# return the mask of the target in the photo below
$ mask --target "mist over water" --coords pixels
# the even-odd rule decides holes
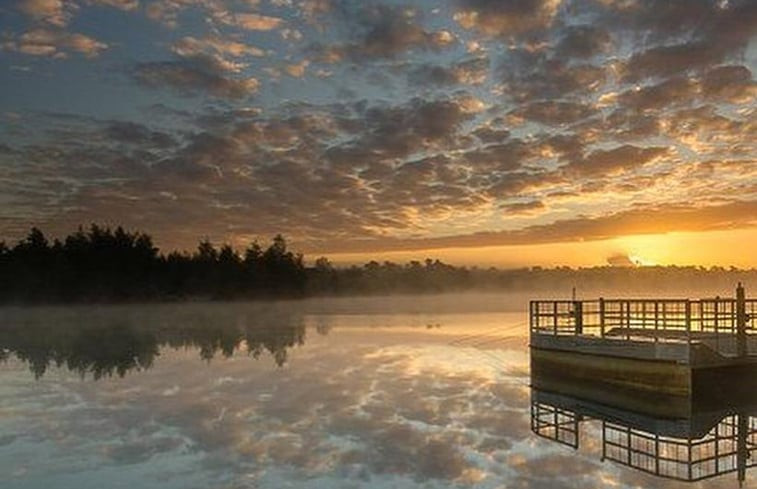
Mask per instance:
[[[212,303],[16,308],[0,309],[0,467],[4,488],[255,488],[452,487],[579,488],[604,487],[731,488],[736,480],[728,476],[692,484],[664,480],[602,460],[595,424],[584,429],[579,451],[536,437],[530,430],[531,395],[529,373],[527,295],[449,294],[420,296],[323,299],[269,303]],[[745,488],[757,483],[754,473],[748,473]]]

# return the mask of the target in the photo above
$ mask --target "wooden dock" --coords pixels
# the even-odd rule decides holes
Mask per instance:
[[[690,396],[696,383],[723,376],[724,381],[757,371],[757,299],[746,299],[744,288],[739,284],[734,298],[678,299],[601,299],[588,301],[574,300],[535,300],[530,302],[530,344],[532,373],[561,377],[572,382],[639,391],[652,396]]]

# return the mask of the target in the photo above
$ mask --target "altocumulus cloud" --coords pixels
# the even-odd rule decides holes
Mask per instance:
[[[83,0],[72,2],[25,0],[4,8],[0,46],[16,68],[18,101],[23,99],[24,79],[42,68],[78,71],[103,84],[114,82],[111,94],[134,104],[128,112],[115,103],[98,107],[63,103],[64,110],[43,113],[12,102],[2,112],[0,189],[5,197],[0,226],[8,238],[20,237],[31,222],[62,233],[83,222],[124,218],[124,224],[154,230],[159,243],[168,247],[191,247],[199,235],[241,244],[259,236],[285,231],[306,251],[368,251],[601,239],[624,234],[754,227],[756,149],[754,58],[749,51],[757,8],[751,1],[597,2],[578,0],[530,0],[519,2],[456,0],[433,5],[419,1],[366,3],[349,0],[266,2]],[[90,16],[123,20],[146,37],[139,44],[119,31],[88,29]]]

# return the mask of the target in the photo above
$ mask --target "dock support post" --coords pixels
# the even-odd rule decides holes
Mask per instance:
[[[605,305],[604,300],[601,296],[599,299],[599,314],[600,332],[600,336],[603,337],[605,336]]]
[[[737,340],[737,353],[738,357],[747,357],[747,346],[746,325],[747,321],[745,293],[744,288],[741,282],[739,282],[736,291],[736,318]]]

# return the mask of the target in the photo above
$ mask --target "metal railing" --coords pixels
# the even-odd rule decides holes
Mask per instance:
[[[723,355],[757,355],[757,342],[749,341],[749,337],[757,338],[757,299],[745,299],[740,286],[736,298],[676,299],[603,299],[583,301],[575,300],[532,300],[529,306],[530,329],[531,335],[568,335],[644,341],[689,342],[694,341],[704,343]]]

